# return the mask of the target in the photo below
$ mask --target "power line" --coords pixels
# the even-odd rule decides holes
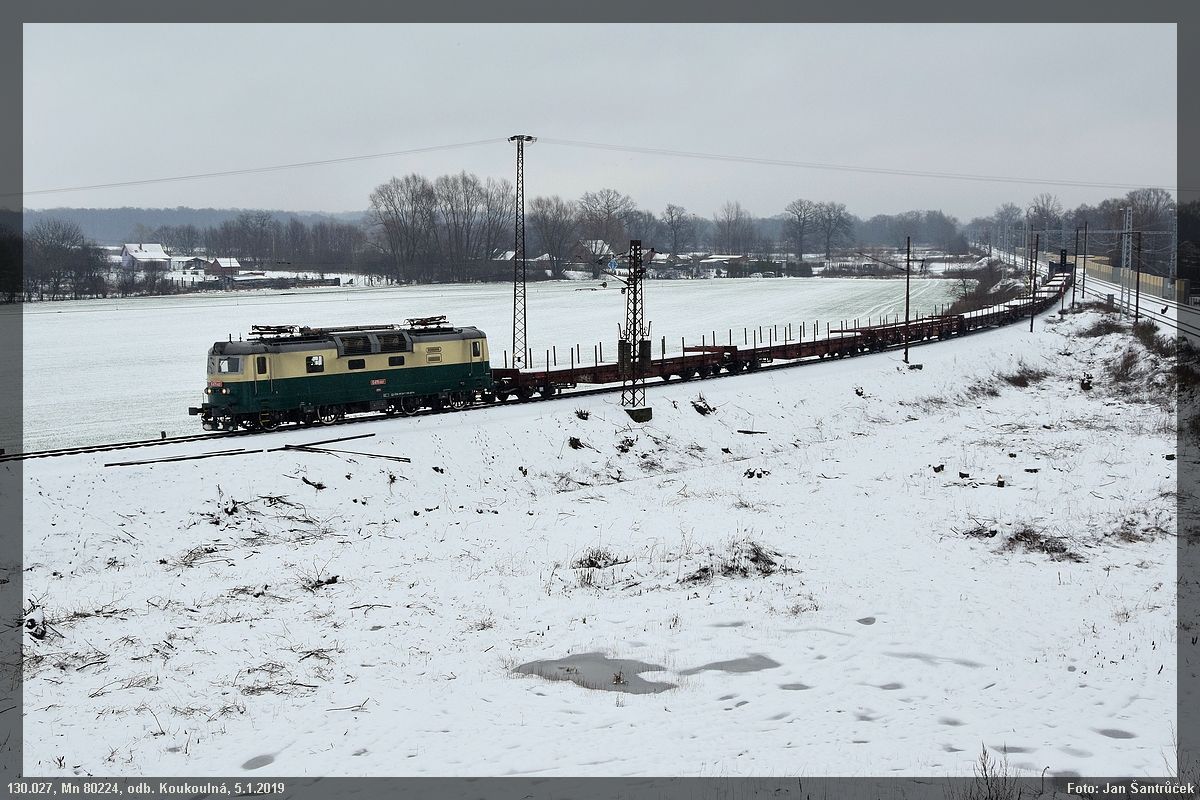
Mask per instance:
[[[206,178],[231,176],[260,173],[307,167],[376,159],[463,148],[506,141],[503,137],[461,143],[432,146],[405,150],[277,165],[146,179],[79,186],[4,193],[0,197],[23,196],[136,186]]]
[[[982,175],[884,168],[786,160],[773,158],[705,153],[657,148],[618,145],[548,138],[540,138],[541,143],[547,144],[625,152],[776,166],[919,177],[927,177],[973,181],[1015,183],[1060,186],[1124,189],[1159,188],[1170,191],[1176,188],[1172,186],[1148,187],[1141,185],[1071,180],[1057,180],[1017,177]]]

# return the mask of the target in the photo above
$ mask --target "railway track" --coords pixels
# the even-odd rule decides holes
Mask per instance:
[[[202,434],[63,448],[0,455],[0,463],[88,454],[234,438],[300,431],[304,427],[288,427],[271,432],[244,430],[211,432]],[[588,389],[570,389],[547,396],[536,395],[527,399],[511,399],[498,403],[469,406],[464,409],[426,409],[411,415],[415,417],[476,411],[503,406],[592,396],[620,392],[621,384],[608,384]],[[824,358],[808,357],[761,365],[750,374],[807,366],[824,362]],[[396,419],[394,415],[376,413],[360,415],[313,427],[325,429],[345,425]],[[733,378],[746,373],[738,372],[726,372],[717,375],[691,378],[687,381],[704,381]],[[935,344],[942,340],[931,339],[908,341],[909,349]],[[879,352],[891,352],[904,349],[904,342],[882,347]],[[980,327],[967,330],[954,338],[987,331],[992,327]],[[685,381],[674,379],[671,384]],[[1038,312],[1043,316],[1047,311]]]

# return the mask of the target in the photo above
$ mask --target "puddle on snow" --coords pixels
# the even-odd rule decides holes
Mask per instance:
[[[731,673],[746,673],[769,669],[781,666],[778,662],[760,654],[752,654],[742,658],[710,663],[697,667],[681,671],[680,675],[690,675],[705,671],[719,671]]]
[[[875,624],[876,620],[875,616],[867,616],[856,620],[859,624],[866,625],[871,625]]]
[[[550,680],[567,680],[585,688],[637,694],[659,693],[676,687],[673,683],[649,681],[639,677],[642,672],[665,671],[664,667],[630,659],[611,659],[599,652],[590,652],[571,656],[558,660],[542,660],[525,663],[514,668],[515,672],[534,675]],[[619,674],[621,682],[613,682]]]
[[[807,690],[813,687],[800,683],[788,683],[786,684],[781,684],[780,688],[784,690]]]
[[[1104,729],[1096,729],[1096,732],[1106,737],[1118,739],[1125,739],[1136,738],[1136,734],[1125,730],[1112,728],[1108,728]]]

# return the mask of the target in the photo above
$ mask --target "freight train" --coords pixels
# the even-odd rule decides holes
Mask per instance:
[[[204,430],[272,430],[282,424],[332,424],[351,414],[374,412],[408,415],[427,409],[461,409],[476,405],[551,395],[585,384],[618,384],[632,374],[669,381],[756,370],[769,363],[847,357],[905,344],[959,336],[973,330],[1007,324],[1045,309],[1062,296],[1070,281],[1070,273],[1056,273],[1031,296],[967,313],[926,316],[911,321],[818,330],[811,337],[742,346],[710,344],[684,347],[682,354],[666,355],[664,342],[660,358],[652,358],[651,342],[642,341],[635,364],[626,348],[617,362],[576,363],[573,355],[569,366],[524,370],[490,365],[487,336],[475,327],[452,327],[444,317],[412,319],[405,325],[378,325],[332,328],[285,326],[255,326],[246,340],[218,342],[209,350],[205,401],[188,413],[200,416]]]

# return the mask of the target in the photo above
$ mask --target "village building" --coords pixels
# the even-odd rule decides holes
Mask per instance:
[[[126,269],[143,271],[156,268],[164,270],[170,268],[170,257],[161,244],[157,243],[125,243],[121,253],[121,266]]]

